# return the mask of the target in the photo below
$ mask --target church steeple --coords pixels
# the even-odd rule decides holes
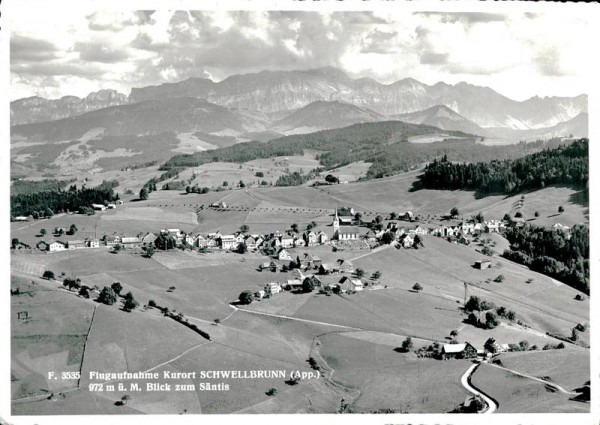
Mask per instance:
[[[337,204],[335,208],[335,213],[333,223],[334,238],[336,237],[340,226],[339,221]]]

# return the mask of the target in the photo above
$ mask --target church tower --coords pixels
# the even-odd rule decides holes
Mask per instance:
[[[336,205],[335,212],[335,213],[333,221],[333,237],[334,239],[338,237],[339,228],[340,228],[338,213],[338,209]]]

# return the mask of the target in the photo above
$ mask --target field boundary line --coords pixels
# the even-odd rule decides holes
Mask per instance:
[[[537,381],[544,384],[555,388],[559,391],[565,394],[570,395],[576,395],[580,393],[566,390],[561,386],[550,381],[546,381],[542,379],[523,373],[501,366],[496,364],[488,363],[488,365],[493,367],[507,371],[519,376],[533,380]]]
[[[142,373],[146,373],[168,364],[186,355],[190,352],[202,346],[203,346],[213,342],[211,341],[207,341],[190,348],[184,351],[184,352],[177,356],[167,361],[153,367],[145,371]]]

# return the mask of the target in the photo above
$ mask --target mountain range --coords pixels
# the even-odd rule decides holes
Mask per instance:
[[[572,97],[534,97],[521,102],[510,99],[489,88],[463,83],[452,85],[441,82],[430,86],[410,78],[403,79],[390,84],[383,84],[369,78],[353,79],[339,69],[327,67],[301,71],[264,71],[257,73],[231,76],[219,82],[201,78],[192,78],[179,82],[132,89],[129,96],[108,90],[93,93],[83,99],[70,96],[55,100],[48,100],[37,97],[11,101],[11,119],[13,125],[55,120],[110,106],[178,98],[198,98],[232,110],[263,114],[275,121],[283,119],[288,115],[315,102],[340,102],[371,111],[358,114],[365,117],[373,113],[390,118],[439,106],[445,106],[481,128],[501,128],[526,130],[552,127],[587,112],[587,95]],[[303,126],[312,128],[312,123],[304,122]],[[285,129],[289,123],[281,123]]]

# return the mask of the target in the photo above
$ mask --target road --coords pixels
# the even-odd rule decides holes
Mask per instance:
[[[478,362],[470,366],[461,378],[461,383],[467,390],[473,394],[481,397],[486,403],[488,407],[485,411],[479,413],[487,414],[491,414],[495,412],[499,406],[495,401],[482,392],[477,389],[471,384],[470,380],[473,373],[480,365]]]

